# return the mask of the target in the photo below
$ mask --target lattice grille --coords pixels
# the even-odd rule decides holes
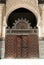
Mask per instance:
[[[6,35],[6,42],[4,43],[6,43],[5,47],[6,53],[5,51],[5,56],[6,58],[10,57],[17,58],[28,58],[35,57],[39,57],[39,48],[38,45],[39,47],[38,42],[38,36],[36,35],[31,35],[25,36],[21,35],[23,36],[19,36],[15,35],[17,36],[13,35]]]

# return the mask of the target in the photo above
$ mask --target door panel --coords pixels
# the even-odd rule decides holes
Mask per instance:
[[[6,37],[5,44],[6,42],[5,47],[5,57],[8,58],[28,58],[39,57],[39,49],[38,40],[38,36],[36,35],[6,35]]]
[[[24,58],[28,57],[28,36],[24,36],[23,35],[19,36],[15,36],[17,37],[17,57],[22,58],[20,57]]]

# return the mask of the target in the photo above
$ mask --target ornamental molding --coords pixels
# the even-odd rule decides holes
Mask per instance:
[[[31,34],[38,35],[38,30],[35,26],[33,30],[32,26],[29,26],[32,24],[28,22],[30,21],[25,18],[24,19],[22,18],[20,19],[19,17],[18,19],[14,21],[12,28],[8,27],[6,29],[6,35],[30,35]],[[25,28],[21,28],[21,26],[23,27]],[[19,26],[18,27],[18,28],[15,27]],[[23,23],[23,24],[22,25],[22,23]],[[17,24],[18,24],[18,25],[17,26]],[[26,26],[27,26],[27,27],[26,28]]]
[[[22,17],[21,19],[19,18],[16,20],[15,21],[13,24],[14,26],[13,25],[12,29],[18,29],[15,27],[20,26],[20,30],[21,28],[20,24],[25,27],[27,26],[28,27],[24,29],[31,29],[33,27],[29,26],[32,24],[28,22],[30,21],[25,18],[23,19]],[[24,22],[24,26],[23,24]],[[17,24],[18,24],[18,25],[17,26]]]

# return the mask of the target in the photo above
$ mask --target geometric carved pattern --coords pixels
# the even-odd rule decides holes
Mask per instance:
[[[30,51],[30,55],[33,57],[39,57],[39,49],[38,40],[38,36],[36,35],[31,35],[30,38],[30,46],[29,44]]]
[[[39,48],[38,45],[39,47],[38,42],[38,36],[36,35],[26,35],[28,36],[24,35],[19,35],[21,36],[15,35],[17,36],[13,35],[6,35],[5,46],[5,57],[7,58],[11,57],[9,58],[29,58],[33,57],[31,58],[35,57],[36,58],[37,57],[38,59],[39,55]]]
[[[6,32],[6,38],[5,38],[6,40],[5,40],[5,56],[7,59],[9,57],[11,58],[12,57],[12,58],[31,58],[31,57],[39,57],[39,47],[38,47],[39,45],[38,45],[38,29],[35,26],[33,30],[32,26],[30,25],[29,20],[27,20],[26,18],[25,19],[22,18],[20,19],[18,18],[17,20],[15,20],[15,22],[13,24],[14,26],[12,27],[12,29],[9,28],[5,30],[7,30],[7,32]],[[15,31],[17,34],[15,34]],[[26,34],[28,32],[28,35]],[[37,33],[35,34],[35,33]],[[13,33],[14,32],[14,33]],[[32,32],[32,33],[31,32]],[[22,34],[21,33],[22,33]],[[31,34],[30,34],[31,33]],[[18,35],[19,34],[19,35]],[[20,35],[21,34],[21,35]]]
[[[6,49],[5,53],[5,57],[8,57],[8,59],[11,55],[11,57],[15,57],[16,56],[15,49],[16,51],[15,46],[16,48],[15,44],[16,46],[15,40],[15,36],[9,35],[10,36],[6,36],[5,44],[6,42],[5,47],[5,51]]]
[[[18,20],[14,20],[16,21],[12,24],[15,25],[11,28],[14,29],[28,29],[28,27],[31,27],[29,22],[30,21],[25,18],[24,19],[22,18],[20,19],[19,17]]]

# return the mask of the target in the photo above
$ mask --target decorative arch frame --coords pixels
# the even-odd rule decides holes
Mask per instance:
[[[19,8],[25,8],[31,11],[36,17],[38,24],[36,25],[39,25],[40,21],[40,17],[39,10],[38,10],[33,7],[31,7],[33,6],[28,4],[22,3],[24,4],[16,4],[18,5],[13,4],[12,6],[8,11],[7,13],[6,11],[6,21],[7,21],[10,14],[15,10]]]
[[[24,19],[22,18],[20,19],[18,18],[18,20],[15,20],[15,22],[13,23],[14,26],[12,27],[12,29],[19,29],[19,28],[18,28],[20,26],[20,29],[21,29],[21,27],[20,24],[24,23],[25,26],[24,27],[25,27],[25,29],[28,29],[32,27],[30,25],[31,23],[29,23],[29,20],[27,20],[26,18]],[[17,27],[18,26],[18,27]]]

